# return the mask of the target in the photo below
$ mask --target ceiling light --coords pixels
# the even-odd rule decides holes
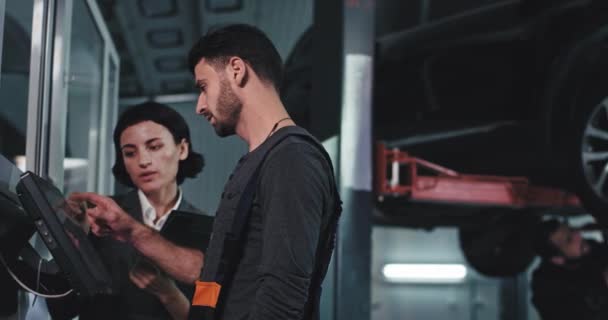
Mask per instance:
[[[467,270],[465,266],[461,264],[387,264],[381,269],[385,280],[389,282],[400,283],[458,283],[463,282],[467,274]]]

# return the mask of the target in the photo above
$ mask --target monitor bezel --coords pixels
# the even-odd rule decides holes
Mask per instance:
[[[55,211],[42,190],[40,183],[44,183],[49,187],[55,188],[63,196],[61,192],[49,182],[29,171],[21,175],[21,179],[17,185],[18,196],[26,212],[32,219],[40,237],[44,242],[59,266],[63,274],[73,287],[77,295],[86,296],[93,296],[99,294],[108,294],[112,293],[111,278],[104,264],[87,237],[81,238],[81,250],[77,249],[69,238]],[[96,265],[98,271],[92,271],[88,265],[81,256],[82,253],[88,256],[89,261]]]

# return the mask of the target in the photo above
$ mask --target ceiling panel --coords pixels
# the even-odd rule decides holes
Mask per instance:
[[[233,23],[246,23],[255,25],[268,34],[285,60],[298,39],[306,29],[313,24],[313,0],[207,0],[203,1],[189,0],[145,0],[129,1],[97,0],[100,6],[121,57],[121,97],[135,97],[194,92],[191,76],[186,64],[187,53],[194,42],[211,27]]]

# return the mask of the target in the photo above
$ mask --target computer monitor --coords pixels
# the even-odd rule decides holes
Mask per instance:
[[[15,266],[22,249],[29,245],[28,241],[35,232],[33,223],[25,213],[16,195],[9,186],[9,181],[1,178],[10,177],[10,172],[7,176],[7,169],[10,171],[10,167],[0,167],[0,254],[3,264]],[[0,264],[0,317],[7,316],[16,312],[18,308],[18,288],[16,283],[10,276],[8,272],[2,264]]]
[[[5,261],[11,261],[16,259],[19,251],[28,244],[29,240],[36,230],[31,220],[24,211],[16,193],[16,186],[22,172],[12,163],[0,154],[0,253]]]
[[[19,252],[24,246],[28,244],[28,241],[35,232],[34,226],[32,222],[26,214],[16,196],[13,198],[11,193],[6,188],[0,184],[0,253],[5,260],[15,260]]]
[[[28,171],[22,175],[16,187],[19,198],[26,212],[31,218],[39,234],[67,279],[77,294],[84,296],[92,296],[98,294],[111,294],[111,278],[104,265],[83,229],[65,210],[66,203],[62,193],[52,184],[33,173]]]

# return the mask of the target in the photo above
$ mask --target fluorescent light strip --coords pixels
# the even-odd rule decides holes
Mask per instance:
[[[88,160],[87,159],[79,158],[65,158],[63,162],[64,166],[66,170],[82,168],[86,168],[88,164]]]
[[[88,160],[83,158],[66,158],[63,160],[64,168],[67,170],[69,170],[81,168],[85,168],[88,164]],[[15,157],[15,163],[17,167],[18,168],[23,172],[27,171],[26,170],[26,160],[25,156],[21,155],[19,155]]]
[[[467,274],[467,270],[465,266],[461,264],[387,264],[381,269],[385,280],[389,282],[400,283],[459,283],[463,282]]]

